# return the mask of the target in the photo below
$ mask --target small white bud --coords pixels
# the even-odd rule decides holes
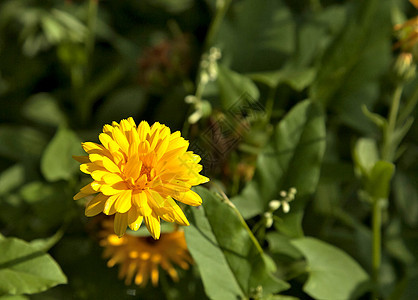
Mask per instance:
[[[202,116],[202,114],[200,110],[196,110],[193,114],[189,116],[188,121],[190,124],[194,124],[198,122]]]
[[[283,212],[286,213],[288,213],[290,210],[290,206],[288,202],[284,201],[282,203]]]
[[[197,97],[193,95],[189,95],[185,97],[185,102],[188,104],[196,103],[197,101]]]
[[[273,224],[273,220],[272,213],[270,212],[265,212],[264,215],[265,220],[266,228],[270,228]]]
[[[210,80],[210,78],[207,72],[203,71],[201,72],[200,83],[204,85]]]
[[[291,187],[289,190],[289,194],[295,195],[297,193],[297,189],[295,187]]]
[[[269,206],[270,210],[274,211],[278,209],[279,207],[280,209],[281,203],[281,202],[277,200],[273,200],[269,202]]]
[[[287,192],[283,190],[279,192],[281,193],[279,195],[284,198],[287,196]]]

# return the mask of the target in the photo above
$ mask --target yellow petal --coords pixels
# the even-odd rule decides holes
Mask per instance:
[[[105,206],[106,201],[108,197],[100,193],[91,200],[90,200],[86,206],[85,210],[85,214],[87,217],[91,217],[96,215],[102,212]]]
[[[89,163],[82,164],[80,165],[80,169],[83,173],[90,174],[95,171],[98,170],[105,170],[104,168],[97,165],[97,164],[89,162]]]
[[[153,213],[149,216],[145,216],[144,218],[145,224],[148,230],[154,239],[159,239],[160,235],[160,218]]]
[[[97,181],[103,181],[103,178],[104,176],[109,174],[109,173],[106,169],[102,168],[103,169],[96,170],[91,173],[92,178]]]
[[[120,237],[124,235],[126,231],[128,223],[128,213],[117,213],[115,214],[114,223],[114,230],[117,236],[118,235]]]
[[[152,263],[151,274],[151,281],[154,287],[156,287],[158,285],[159,273],[158,268],[158,264],[154,263],[153,265]]]
[[[81,199],[82,198],[88,195],[97,193],[98,191],[99,185],[98,187],[97,182],[94,181],[81,188],[80,192],[76,194],[73,198],[75,200]]]
[[[131,208],[128,212],[128,224],[131,230],[136,231],[140,228],[141,225],[143,220],[143,216],[140,215],[137,211],[138,210]]]
[[[195,192],[191,190],[190,191],[183,193],[177,194],[180,196],[176,197],[176,200],[188,205],[194,206],[198,206],[202,204],[202,200],[200,196]]]
[[[86,143],[82,143],[82,147],[84,150],[86,152],[90,154],[93,153],[100,153],[105,151],[105,148],[102,146],[98,144],[91,142],[84,142]]]
[[[189,223],[186,217],[183,212],[175,202],[169,196],[166,200],[166,204],[169,210],[169,212],[161,216],[165,221],[171,222],[175,222],[179,224],[184,226],[188,226],[190,224]]]
[[[135,181],[137,180],[140,174],[142,167],[142,161],[139,160],[138,155],[133,155],[135,156],[130,157],[127,163],[126,164],[124,172],[127,178],[128,177],[132,177],[134,180]]]
[[[125,153],[128,154],[129,150],[129,145],[128,141],[126,137],[121,131],[119,128],[115,127],[113,129],[113,137],[116,142]]]
[[[121,213],[125,213],[131,208],[132,204],[132,190],[126,190],[122,192],[118,198],[115,203],[115,208],[117,212]]]
[[[128,189],[128,188],[125,182],[118,182],[118,183],[111,185],[106,185],[106,184],[101,186],[100,191],[105,195],[109,196],[121,193],[123,191]]]
[[[106,215],[111,215],[115,213],[116,212],[115,205],[114,207],[115,202],[119,196],[119,194],[115,194],[115,195],[110,196],[106,201],[103,211]]]
[[[150,131],[150,127],[148,123],[149,122],[143,121],[138,125],[137,131],[139,136],[139,139],[141,142],[146,140],[146,137],[147,135]]]
[[[137,208],[141,216],[148,216],[151,214],[152,210],[149,205],[148,203],[147,196],[145,192],[133,192],[132,197],[132,198],[134,204]]]
[[[116,184],[120,182],[124,182],[123,178],[120,177],[120,175],[112,173],[107,173],[107,174],[103,176],[103,180],[106,184],[111,185]]]
[[[89,157],[91,161],[100,166],[102,166],[110,172],[117,173],[121,172],[120,171],[119,167],[110,159],[106,156],[101,155],[97,154],[90,154]]]

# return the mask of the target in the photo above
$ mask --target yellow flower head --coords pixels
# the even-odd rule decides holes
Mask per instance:
[[[135,236],[127,234],[120,238],[113,234],[113,224],[109,219],[103,223],[104,229],[101,233],[102,238],[100,242],[101,246],[105,247],[103,255],[106,258],[110,258],[107,263],[108,267],[112,267],[116,264],[120,264],[119,271],[119,279],[125,278],[125,284],[130,286],[133,278],[136,285],[146,286],[149,276],[154,287],[158,284],[159,272],[159,266],[168,273],[174,281],[178,281],[178,275],[176,270],[173,266],[174,263],[184,269],[188,269],[190,264],[192,263],[192,259],[188,251],[183,231],[175,231],[168,233],[163,233],[158,241],[154,241],[151,237]]]
[[[109,125],[104,125],[103,132],[98,136],[102,145],[90,142],[82,143],[83,149],[87,152],[88,156],[73,157],[81,163],[80,170],[92,176],[93,181],[81,189],[79,193],[74,196],[75,200],[91,195],[95,195],[87,204],[85,212],[86,216],[94,216],[102,212],[109,216],[115,214],[114,223],[114,231],[119,237],[124,235],[128,225],[132,230],[138,230],[143,220],[154,239],[158,239],[160,235],[160,218],[168,222],[175,222],[181,225],[189,225],[185,215],[173,199],[189,205],[196,206],[200,205],[202,200],[198,194],[191,190],[191,187],[209,181],[209,179],[199,174],[202,169],[199,156],[187,150],[189,143],[180,136],[180,132],[171,133],[169,128],[157,122],[150,127],[146,121],[142,121],[137,127],[133,119],[129,118],[122,120],[119,125],[116,121]]]

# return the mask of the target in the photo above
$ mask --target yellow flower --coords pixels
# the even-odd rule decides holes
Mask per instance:
[[[189,225],[187,218],[173,199],[189,205],[196,206],[200,205],[202,200],[198,194],[191,190],[191,187],[209,181],[209,179],[199,174],[202,169],[199,156],[187,150],[189,143],[180,136],[180,132],[171,133],[168,127],[157,122],[150,127],[148,123],[143,121],[137,126],[132,118],[122,120],[119,125],[116,121],[109,125],[104,125],[103,132],[98,136],[102,145],[90,142],[82,143],[83,149],[87,152],[88,156],[73,157],[81,163],[80,170],[85,173],[91,175],[94,180],[83,188],[74,196],[75,200],[91,195],[95,195],[87,204],[85,212],[86,216],[94,216],[102,212],[109,216],[115,214],[114,223],[114,231],[120,237],[125,233],[127,226],[136,231],[143,221],[154,239],[158,239],[160,235],[160,218],[168,222],[175,222],[181,225]]]
[[[113,224],[109,219],[103,223],[104,229],[101,233],[102,238],[100,242],[101,246],[105,247],[103,255],[106,258],[110,258],[107,263],[108,267],[112,267],[116,264],[120,264],[119,271],[119,279],[125,278],[125,284],[129,286],[134,278],[134,284],[144,286],[147,284],[149,277],[151,277],[151,281],[154,287],[158,284],[159,272],[159,266],[167,272],[174,281],[179,281],[177,270],[173,267],[173,263],[187,270],[192,262],[192,259],[188,251],[183,231],[174,231],[170,233],[162,233],[160,238],[157,242],[150,237],[134,236],[127,234],[120,238],[113,234]]]

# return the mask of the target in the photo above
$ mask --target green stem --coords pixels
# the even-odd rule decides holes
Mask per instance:
[[[394,146],[392,142],[393,138],[392,138],[396,128],[397,121],[397,117],[399,109],[400,103],[403,87],[402,85],[398,85],[394,92],[392,101],[389,114],[388,125],[384,133],[384,142],[382,152],[382,159],[390,162],[394,160],[395,151]]]
[[[217,3],[220,3],[216,10],[214,19],[212,21],[209,27],[208,32],[206,37],[204,50],[205,52],[208,48],[212,46],[215,38],[217,34],[228,9],[232,1],[233,0],[218,0]]]
[[[214,184],[223,198],[226,204],[228,204],[233,210],[238,217],[240,221],[248,233],[251,239],[255,245],[260,254],[262,254],[263,250],[260,245],[258,241],[255,237],[253,233],[239,211],[236,207],[229,199],[225,193],[222,190],[216,183],[211,183]]]
[[[379,275],[381,260],[381,222],[382,214],[381,207],[379,199],[374,199],[373,203],[372,226],[373,237],[372,250],[372,277],[374,285],[372,297],[373,300],[378,298]]]

